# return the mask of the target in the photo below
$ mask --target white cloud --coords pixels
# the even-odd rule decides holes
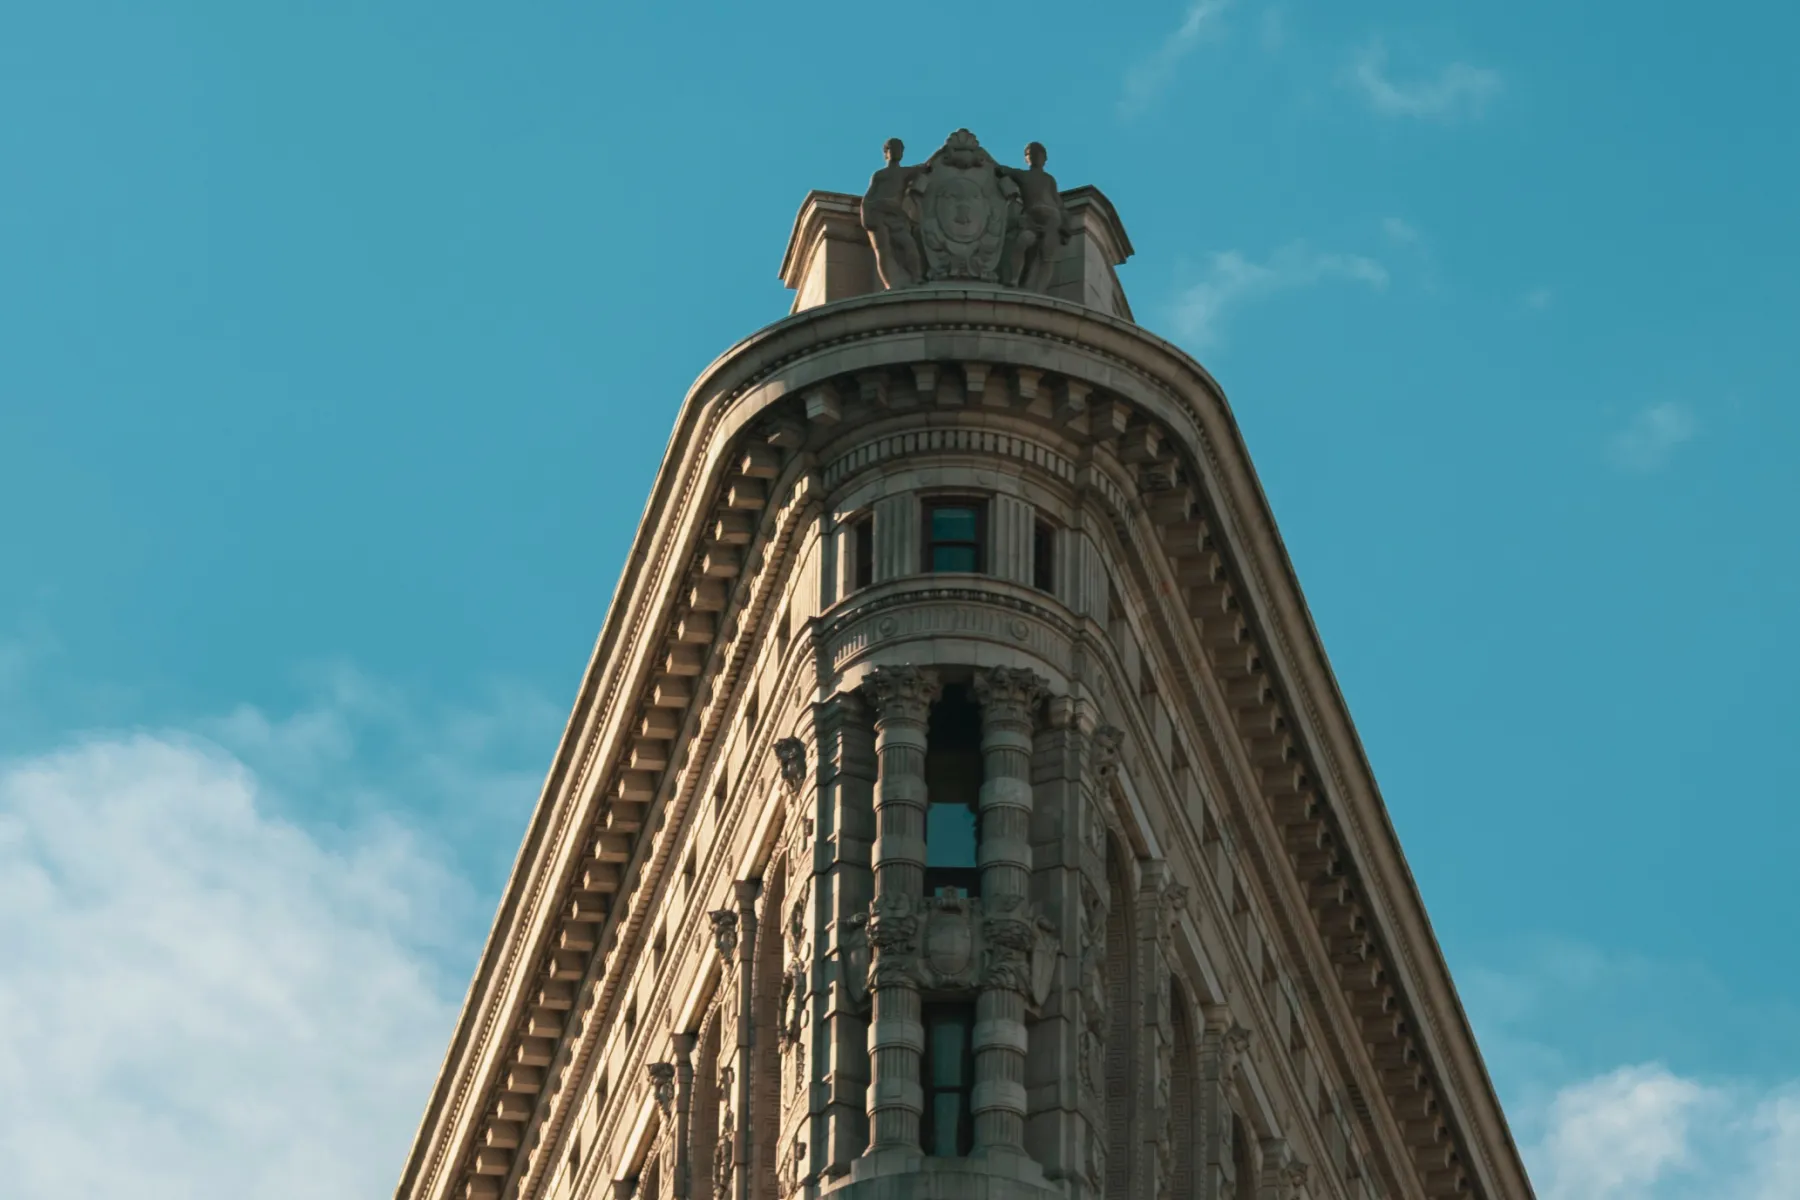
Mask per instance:
[[[1529,1152],[1534,1178],[1544,1200],[1787,1200],[1800,1195],[1800,1093],[1793,1085],[1761,1088],[1746,1084],[1708,1084],[1680,1076],[1657,1064],[1628,1066],[1561,1088],[1548,1106],[1545,1137]]]
[[[1402,81],[1394,79],[1388,72],[1388,54],[1385,44],[1377,40],[1368,43],[1353,59],[1348,79],[1377,113],[1382,115],[1448,122],[1480,114],[1501,89],[1501,77],[1496,71],[1456,61],[1441,68],[1435,76]]]
[[[1606,447],[1613,463],[1624,470],[1641,473],[1653,471],[1666,464],[1679,446],[1691,440],[1698,432],[1698,421],[1685,407],[1675,402],[1668,401],[1651,405],[1634,414],[1626,426],[1611,436]]]
[[[1554,299],[1553,290],[1546,286],[1535,288],[1527,292],[1523,298],[1523,304],[1529,311],[1543,311],[1549,308]]]
[[[1421,239],[1421,234],[1415,226],[1401,218],[1391,216],[1384,219],[1382,225],[1383,231],[1389,240],[1399,245],[1416,245]]]
[[[1146,109],[1168,84],[1181,60],[1198,45],[1218,34],[1222,18],[1235,0],[1191,0],[1180,24],[1165,37],[1154,53],[1131,67],[1126,73],[1119,108],[1122,115],[1131,116]]]
[[[149,1200],[227,1197],[261,1200],[381,1194],[393,1185],[445,1047],[489,901],[467,883],[448,850],[423,840],[393,816],[409,806],[356,763],[366,718],[329,706],[278,721],[246,707],[208,726],[212,740],[177,731],[96,735],[34,757],[0,762],[0,1120],[0,1150],[8,1164],[6,1195],[23,1200],[127,1194]],[[517,782],[455,746],[457,734],[482,728],[445,719],[443,764],[460,763],[460,798]],[[536,790],[512,794],[505,838],[514,837]],[[397,773],[419,785],[434,775],[409,768]],[[282,815],[324,812],[324,825]]]
[[[1302,243],[1293,243],[1276,250],[1265,262],[1254,262],[1235,250],[1214,254],[1205,277],[1182,292],[1174,307],[1174,323],[1179,333],[1202,349],[1219,344],[1225,314],[1242,304],[1280,293],[1334,280],[1354,282],[1379,290],[1385,288],[1389,279],[1387,269],[1377,260],[1359,255],[1314,251]]]

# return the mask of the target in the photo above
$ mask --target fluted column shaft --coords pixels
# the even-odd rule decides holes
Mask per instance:
[[[1031,763],[1035,712],[1046,691],[1044,681],[1029,671],[1002,667],[976,672],[974,686],[981,705],[983,778],[979,794],[981,899],[989,967],[977,997],[975,1034],[974,1140],[977,1153],[1009,1149],[1023,1154],[1026,1108],[1025,1070],[1028,1045],[1025,1018],[1032,951],[1039,933],[1028,902],[1031,871]]]
[[[866,686],[874,706],[878,775],[874,801],[876,830],[873,852],[875,896],[870,919],[872,1016],[869,1041],[872,1062],[869,1093],[870,1151],[918,1151],[920,1118],[923,1107],[920,1066],[924,1042],[918,986],[908,960],[917,952],[926,855],[925,837],[927,802],[924,768],[929,710],[942,691],[936,672],[913,667],[884,667],[872,672]]]

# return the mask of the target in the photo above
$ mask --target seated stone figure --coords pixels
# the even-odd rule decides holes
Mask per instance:
[[[916,218],[908,208],[911,190],[918,177],[928,166],[903,166],[904,143],[898,138],[889,138],[883,148],[886,165],[873,174],[861,205],[861,223],[868,233],[875,253],[877,270],[884,285],[889,289],[915,284],[923,278],[923,267],[915,230]]]
[[[1069,235],[1061,195],[1054,177],[1044,170],[1048,152],[1042,144],[1034,141],[1025,148],[1026,170],[996,165],[996,172],[1018,187],[1020,207],[1017,230],[1003,269],[1003,279],[1008,284],[1039,292],[1048,291],[1053,268]]]

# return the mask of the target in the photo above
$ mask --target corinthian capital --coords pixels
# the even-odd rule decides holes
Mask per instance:
[[[647,1065],[647,1073],[650,1079],[653,1098],[666,1119],[670,1115],[675,1098],[675,1065],[667,1062],[655,1062]]]
[[[1048,682],[1028,669],[1020,668],[996,667],[977,671],[974,676],[974,689],[987,721],[1029,721],[1036,707],[1049,692]]]
[[[906,665],[877,667],[872,671],[863,685],[876,709],[877,720],[881,722],[897,721],[923,723],[928,719],[930,705],[940,697],[942,690],[938,672],[927,668]]]
[[[1095,729],[1091,737],[1090,766],[1097,780],[1104,783],[1110,780],[1118,771],[1124,734],[1122,730],[1109,725],[1104,725]]]
[[[728,966],[731,962],[738,943],[738,913],[728,909],[719,909],[708,913],[712,928],[715,947],[721,958]]]

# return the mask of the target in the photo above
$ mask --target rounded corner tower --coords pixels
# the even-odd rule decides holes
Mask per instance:
[[[1021,167],[1002,165],[964,129],[912,167],[895,140],[864,195],[808,194],[781,269],[795,309],[719,357],[690,390],[407,1164],[396,1200],[1523,1200],[1531,1189],[1236,425],[1215,382],[1189,355],[1135,325],[1113,269],[1132,252],[1116,212],[1096,188],[1059,189],[1036,142]]]

